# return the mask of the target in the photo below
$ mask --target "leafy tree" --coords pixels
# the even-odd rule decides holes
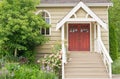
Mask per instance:
[[[120,35],[119,37],[120,33],[117,31],[120,31],[120,9],[119,4],[120,6],[120,0],[113,0],[114,6],[110,8],[109,13],[109,17],[110,23],[109,21],[110,27],[110,53],[113,60],[114,60],[118,59],[118,41],[120,41]],[[119,45],[120,47],[120,44]]]
[[[119,59],[118,58],[118,49],[117,38],[115,30],[116,29],[112,26],[110,26],[110,34],[109,32],[110,38],[110,54],[113,60]]]
[[[37,0],[3,0],[0,5],[0,51],[4,53],[8,52],[12,54],[14,53],[15,56],[17,56],[17,53],[28,51],[29,51],[33,50],[35,46],[40,45],[46,42],[48,40],[41,34],[40,33],[40,28],[45,28],[50,26],[43,20],[42,16],[38,15],[35,15],[35,10],[36,6],[39,1]]]

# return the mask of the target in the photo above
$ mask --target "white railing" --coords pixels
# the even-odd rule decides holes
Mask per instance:
[[[66,62],[67,64],[67,62],[66,50],[65,46],[63,46],[62,51],[62,79],[66,78],[64,77],[65,73],[64,70],[65,72],[64,66]]]
[[[106,48],[101,39],[99,39],[97,40],[100,52],[101,53],[103,57],[103,61],[106,67],[109,74],[109,77],[112,78],[112,70],[111,65],[113,61],[112,60]]]

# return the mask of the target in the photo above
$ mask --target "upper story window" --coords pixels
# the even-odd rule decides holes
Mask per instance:
[[[50,24],[50,16],[47,12],[44,11],[42,12],[41,13],[42,16],[48,24]]]
[[[44,19],[46,22],[46,23],[51,24],[51,19],[50,21],[51,18],[50,13],[48,11],[44,10],[41,11],[39,11],[39,12],[35,14],[41,14],[41,15]],[[40,34],[46,35],[50,35],[50,33],[51,29],[49,28],[41,28],[40,32],[42,33]]]

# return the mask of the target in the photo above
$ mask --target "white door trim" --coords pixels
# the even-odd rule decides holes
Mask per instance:
[[[94,51],[92,49],[93,45],[92,47],[92,28],[91,24],[92,26],[91,22],[67,22],[66,26],[65,27],[67,26],[67,30],[66,28],[67,32],[67,36],[66,34],[67,38],[66,41],[67,39],[67,52],[68,50],[69,42],[69,38],[68,40],[69,36],[68,29],[68,25],[73,23],[74,24],[86,24],[84,23],[88,24],[86,23],[90,24],[90,52]]]

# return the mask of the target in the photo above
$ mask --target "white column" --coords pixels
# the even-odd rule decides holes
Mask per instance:
[[[94,24],[94,52],[97,52],[97,36],[96,31],[97,33],[96,28],[96,24]]]
[[[101,29],[99,24],[97,24],[97,28],[98,34],[98,39],[101,39]]]
[[[62,54],[64,57],[63,58],[63,62],[65,62],[65,53],[64,48],[65,50],[64,38],[65,40],[64,30],[64,26],[62,26],[61,30],[61,34],[62,46],[62,53],[64,54]]]
[[[97,24],[97,40],[101,40],[101,29],[99,24]],[[99,45],[97,45],[97,49],[99,53],[101,52],[101,48],[99,44],[100,43],[96,43]]]
[[[62,79],[64,79],[64,74],[65,76],[64,72],[64,68],[65,56],[64,47],[65,49],[64,42],[64,26],[62,26],[61,30],[61,34],[62,46]]]

